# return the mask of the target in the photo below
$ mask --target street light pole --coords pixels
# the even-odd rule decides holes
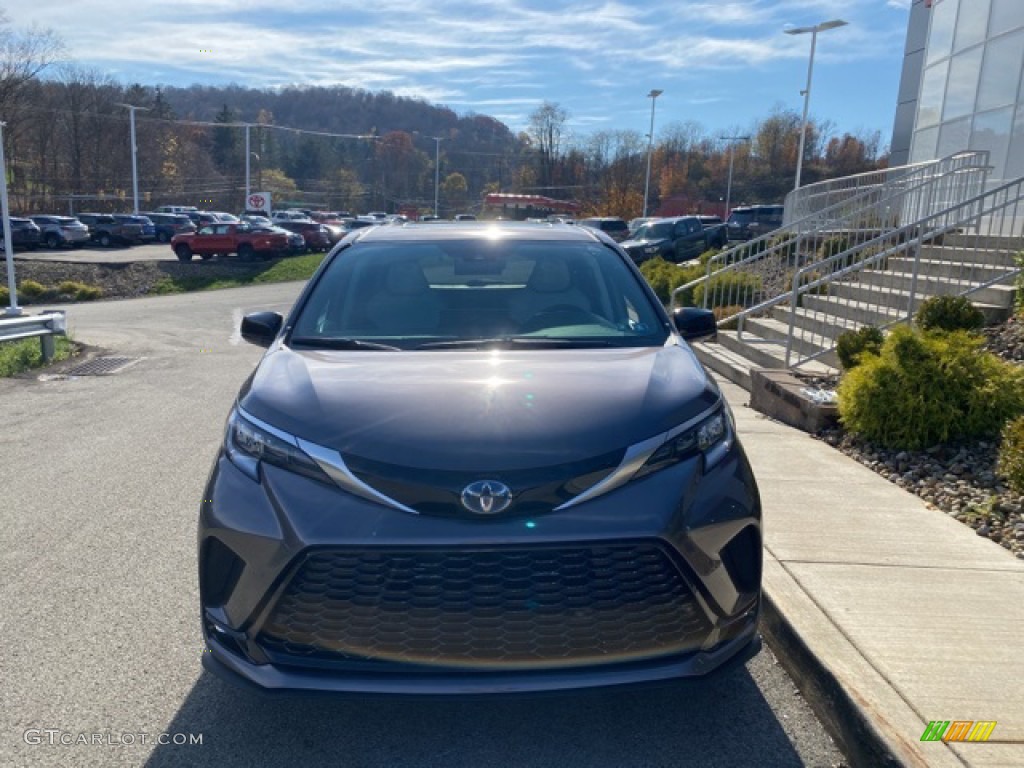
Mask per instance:
[[[3,141],[3,127],[7,124],[0,120],[0,206],[2,206],[2,226],[10,303],[5,312],[8,316],[19,316],[24,313],[17,303],[16,284],[13,257],[13,249],[10,226],[6,169]]]
[[[731,190],[733,174],[734,151],[735,141],[749,141],[751,136],[724,136],[720,139],[730,142],[729,147],[729,161],[727,187],[727,191],[725,203],[725,209],[723,218],[727,218],[729,214],[731,201]]]
[[[847,25],[849,23],[839,19],[835,19],[818,24],[812,27],[793,28],[785,30],[786,34],[794,35],[811,33],[812,39],[808,69],[806,87],[802,93],[804,97],[804,102],[798,153],[795,185],[794,189],[800,189],[802,167],[806,135],[816,44],[816,39],[818,32]]]
[[[434,196],[434,216],[439,216],[439,147],[443,137],[431,137],[435,142],[435,173]]]
[[[128,104],[120,103],[116,105],[129,109],[130,113],[130,131],[132,166],[133,190],[133,213],[137,215],[139,212],[139,203],[137,163],[137,151],[135,121],[135,114],[136,110],[149,111],[148,108]]]
[[[652,89],[647,96],[651,99],[651,110],[649,139],[645,180],[643,208],[642,217],[647,217],[649,193],[651,166],[653,146],[653,137],[656,99],[663,93],[664,90]]]
[[[251,175],[250,160],[252,153],[250,147],[250,125],[246,123],[245,128],[245,204],[244,206],[247,210],[249,203],[249,198],[251,194]]]

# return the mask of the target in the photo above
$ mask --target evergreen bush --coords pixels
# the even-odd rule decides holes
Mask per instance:
[[[933,296],[922,302],[915,315],[915,321],[920,328],[927,331],[976,331],[985,325],[985,315],[964,296]]]
[[[997,463],[997,470],[1006,480],[1011,490],[1019,494],[1024,494],[1024,416],[1018,416],[1007,423],[1002,432],[1002,441],[999,449]]]
[[[877,327],[866,325],[856,330],[852,330],[841,333],[837,340],[836,352],[843,370],[849,371],[854,368],[860,361],[862,355],[866,353],[876,355],[880,353],[885,337]]]
[[[981,338],[963,331],[936,334],[916,332],[904,325],[891,330],[878,355],[863,355],[856,366],[844,374],[838,389],[840,419],[848,430],[886,447],[915,450],[960,439],[996,437],[1008,420],[1024,412],[1024,370],[981,349]]]

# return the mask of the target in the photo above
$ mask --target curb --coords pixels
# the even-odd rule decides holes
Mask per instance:
[[[872,722],[865,710],[854,701],[825,663],[814,654],[793,624],[787,620],[772,597],[765,592],[761,626],[762,633],[779,660],[830,735],[835,739],[840,750],[854,768],[861,766],[900,768],[906,764],[897,758],[892,746]]]

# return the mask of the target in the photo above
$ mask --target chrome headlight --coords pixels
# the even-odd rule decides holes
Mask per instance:
[[[656,246],[645,246],[642,251],[646,254],[653,254],[658,252],[659,248]]]
[[[264,462],[333,486],[332,481],[312,458],[299,448],[296,438],[282,431],[242,415],[236,405],[228,417],[225,438],[225,452],[230,461],[251,478],[258,482],[260,478],[260,464]]]
[[[569,508],[610,492],[634,480],[641,478],[698,455],[703,455],[705,472],[721,460],[733,447],[735,430],[731,412],[723,400],[705,415],[660,435],[630,446],[618,467],[602,480],[558,507],[556,511]]]
[[[637,479],[703,453],[706,468],[716,463],[728,450],[731,444],[733,432],[731,416],[724,405],[693,426],[685,426],[669,432],[664,442],[653,452],[636,472],[632,479]]]

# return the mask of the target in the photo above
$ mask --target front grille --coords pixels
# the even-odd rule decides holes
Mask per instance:
[[[501,548],[474,550],[401,550],[321,551],[308,556],[291,578],[257,639],[272,661],[283,663],[381,661],[443,666],[511,669],[612,663],[695,650],[711,628],[668,552],[656,541],[604,546]]]

